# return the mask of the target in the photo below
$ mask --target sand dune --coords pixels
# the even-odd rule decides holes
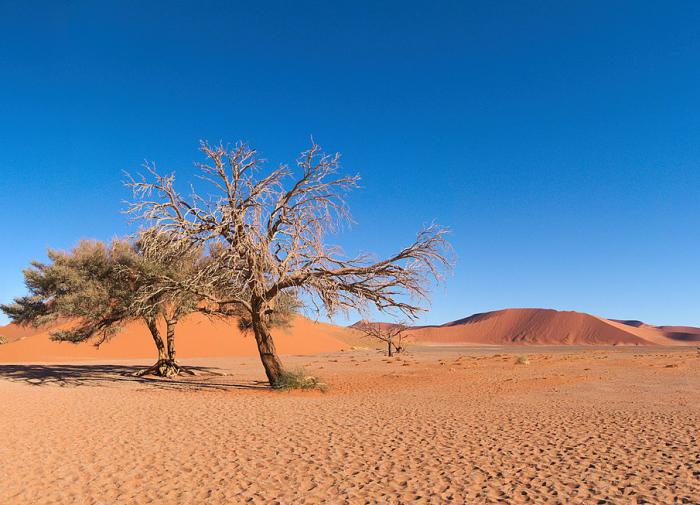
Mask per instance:
[[[623,330],[634,334],[654,344],[663,345],[678,345],[691,344],[696,341],[700,342],[700,334],[696,333],[688,332],[673,331],[673,328],[681,328],[679,327],[658,327],[635,321],[631,326],[628,321],[609,320],[603,320]],[[689,338],[683,338],[684,335],[689,335]],[[700,331],[700,330],[696,328],[694,329]]]
[[[43,330],[26,326],[19,326],[15,324],[10,324],[5,326],[0,326],[0,336],[4,337],[7,342],[13,342],[41,332]]]
[[[610,320],[584,313],[546,309],[506,309],[504,310],[482,313],[438,326],[424,326],[414,328],[411,333],[415,342],[430,344],[464,344],[471,343],[501,345],[508,344],[573,345],[689,345],[700,342],[700,328],[667,326],[661,327],[652,326],[636,320]]]
[[[58,361],[89,358],[100,359],[125,358],[155,358],[154,344],[144,324],[139,321],[129,324],[116,336],[98,348],[88,343],[76,344],[50,341],[49,333],[60,327],[67,326],[67,322],[50,329],[33,330],[9,325],[0,329],[0,335],[14,335],[10,342],[0,346],[0,362]],[[234,356],[257,356],[257,348],[252,335],[242,334],[234,321],[211,320],[201,315],[195,314],[185,319],[177,325],[176,341],[178,358]],[[289,327],[272,330],[278,350],[282,354],[310,354],[337,351],[347,346],[340,338],[351,330],[297,316]]]
[[[478,314],[441,325],[416,327],[411,332],[414,342],[426,344],[555,345],[698,345],[700,341],[700,328],[680,326],[652,326],[637,320],[610,320],[583,313],[542,309],[507,309]],[[78,359],[153,358],[155,354],[153,343],[145,326],[139,322],[129,323],[119,334],[99,348],[89,344],[58,343],[50,340],[49,333],[70,324],[63,322],[49,329],[19,327],[13,324],[0,327],[0,334],[10,342],[0,346],[0,362],[60,361]],[[201,315],[193,315],[181,322],[177,329],[177,349],[179,358],[239,356],[256,356],[257,350],[252,336],[242,334],[234,321],[211,320]],[[366,322],[358,322],[349,329],[297,316],[289,328],[272,331],[280,354],[310,354],[336,351],[357,343],[359,333],[354,330]]]

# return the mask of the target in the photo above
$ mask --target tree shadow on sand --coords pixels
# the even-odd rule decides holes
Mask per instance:
[[[57,386],[62,387],[95,386],[109,387],[129,383],[142,384],[148,388],[188,391],[197,390],[269,390],[268,382],[233,380],[217,369],[206,367],[187,367],[195,376],[165,378],[134,375],[145,367],[102,364],[88,365],[70,365],[56,364],[54,365],[0,365],[0,379],[24,383],[36,386]]]

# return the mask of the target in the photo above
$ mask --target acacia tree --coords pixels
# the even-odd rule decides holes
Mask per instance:
[[[151,254],[158,249],[163,241],[163,234],[147,229],[141,231],[133,245],[136,253],[137,262],[126,265],[119,265],[118,270],[122,277],[127,277],[132,285],[137,287],[132,293],[128,310],[134,314],[157,314],[163,322],[166,335],[166,350],[165,359],[160,358],[154,365],[142,372],[144,374],[152,373],[160,376],[171,377],[184,372],[190,373],[187,369],[180,366],[176,359],[175,336],[176,326],[183,317],[196,312],[202,312],[220,317],[226,315],[223,311],[213,312],[207,310],[201,298],[191,291],[183,289],[173,289],[170,285],[159,282],[164,276],[181,282],[198,275],[208,260],[203,254],[202,248],[189,248],[185,250],[167,249],[171,254]],[[158,331],[157,325],[149,330],[153,333]]]
[[[353,326],[360,330],[365,336],[382,342],[387,345],[387,356],[392,357],[393,353],[401,353],[404,349],[404,341],[411,336],[408,333],[410,328],[404,323],[361,322],[363,323]]]
[[[141,231],[135,243],[137,254],[143,263],[136,268],[130,266],[122,269],[138,287],[131,300],[130,310],[136,313],[159,313],[166,327],[167,360],[153,366],[159,375],[170,376],[186,371],[177,362],[174,342],[176,325],[184,316],[196,312],[220,319],[237,318],[239,329],[245,332],[252,328],[250,319],[238,304],[224,303],[212,303],[213,300],[224,300],[230,296],[239,296],[245,288],[229,281],[223,276],[217,274],[223,250],[212,243],[206,255],[202,245],[196,246],[174,239],[167,234],[152,228]],[[276,310],[265,315],[265,323],[271,328],[288,326],[300,303],[293,292],[279,297]],[[190,286],[207,286],[207,291],[191,289]]]
[[[124,240],[116,240],[109,246],[97,241],[82,241],[70,252],[48,251],[50,263],[33,262],[31,267],[24,271],[25,283],[31,294],[16,299],[12,304],[0,307],[14,322],[23,325],[43,326],[63,317],[74,324],[70,329],[51,332],[51,339],[76,343],[93,340],[97,347],[111,338],[128,322],[141,319],[148,328],[157,350],[158,360],[154,365],[140,372],[139,375],[152,374],[169,377],[184,371],[175,361],[175,325],[182,316],[197,310],[197,297],[190,291],[161,291],[154,280],[165,271],[174,278],[183,279],[199,266],[198,251],[193,249],[186,255],[179,256],[177,261],[162,263],[146,256],[140,240],[132,243]],[[166,331],[166,342],[162,338],[158,325],[159,318],[163,318]]]
[[[136,220],[142,220],[162,233],[165,238],[154,254],[170,254],[165,251],[209,244],[216,253],[201,275],[177,284],[219,305],[236,307],[249,320],[267,377],[272,386],[277,386],[285,373],[270,332],[269,318],[273,316],[287,292],[309,300],[316,310],[324,309],[330,317],[338,310],[356,309],[371,304],[381,311],[397,311],[412,319],[421,311],[420,301],[427,299],[429,285],[442,279],[442,273],[450,264],[445,230],[435,225],[422,229],[413,243],[385,259],[379,261],[366,254],[348,259],[338,248],[325,244],[326,235],[349,222],[350,218],[344,197],[358,183],[358,176],[338,176],[339,155],[326,155],[315,143],[296,160],[296,171],[284,165],[265,174],[260,172],[263,162],[247,144],[239,143],[231,148],[202,142],[200,147],[206,158],[205,163],[197,163],[201,178],[209,185],[209,193],[198,193],[194,188],[188,196],[175,189],[175,174],[161,175],[151,163],[146,165],[149,176],[130,177],[127,183],[135,194],[128,210]],[[220,296],[222,286],[229,287],[224,291],[234,296]]]

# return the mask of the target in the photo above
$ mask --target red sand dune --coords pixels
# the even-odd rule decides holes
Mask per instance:
[[[425,326],[412,329],[411,334],[415,342],[429,344],[481,344],[502,345],[506,344],[581,345],[688,345],[700,342],[700,329],[689,327],[656,327],[637,321],[627,321],[609,320],[584,313],[546,309],[507,309],[483,313],[438,326]]]
[[[502,345],[510,344],[579,345],[700,345],[700,328],[677,326],[652,326],[636,320],[610,320],[583,313],[545,309],[507,309],[479,314],[441,325],[416,327],[410,331],[415,343],[451,345],[464,344],[479,344]],[[155,349],[147,330],[141,322],[127,324],[119,334],[98,348],[88,343],[78,344],[52,342],[48,334],[70,323],[58,324],[49,329],[24,328],[11,324],[0,328],[0,334],[10,342],[0,346],[0,362],[62,361],[76,359],[155,358]],[[178,358],[238,356],[256,356],[257,349],[252,335],[242,334],[234,321],[211,320],[201,315],[193,315],[178,324],[176,339]],[[280,354],[308,354],[339,351],[358,337],[353,330],[310,320],[298,315],[289,328],[272,331]],[[352,326],[357,327],[367,323],[359,322]]]
[[[0,326],[0,336],[5,338],[7,342],[13,342],[32,335],[37,333],[41,331],[31,327],[24,327],[13,324],[10,324],[6,326]]]
[[[37,329],[18,328],[13,324],[0,328],[0,335],[8,335],[10,342],[0,346],[0,362],[58,361],[89,358],[100,359],[125,358],[156,358],[155,346],[144,323],[135,322],[126,325],[121,332],[98,348],[88,343],[77,344],[50,341],[49,334],[67,323],[48,329]],[[235,321],[211,320],[196,313],[180,322],[176,330],[176,347],[178,358],[234,356],[253,356],[258,354],[253,336],[240,333]],[[340,339],[352,330],[296,316],[290,327],[273,330],[273,334],[278,351],[282,354],[309,354],[337,351],[348,346]]]
[[[609,323],[634,334],[652,343],[662,345],[687,345],[700,344],[700,328],[677,326],[655,326],[637,321],[633,321],[630,325],[630,321],[608,320],[604,320]]]

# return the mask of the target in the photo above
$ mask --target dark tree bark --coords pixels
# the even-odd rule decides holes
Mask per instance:
[[[174,361],[176,360],[175,341],[175,326],[178,321],[172,320],[168,320],[166,323],[167,352],[168,360]]]
[[[167,350],[157,326],[155,319],[150,319],[146,321],[150,332],[158,350],[158,360],[154,365],[136,373],[137,376],[152,375],[163,377],[173,377],[187,371],[179,365],[175,359],[175,348],[174,343],[175,327],[176,321],[166,321],[166,328]]]
[[[145,321],[146,322],[157,349],[158,353],[158,362],[162,361],[167,359],[167,355],[164,343],[162,338],[157,327],[155,319],[150,319]]]
[[[389,339],[388,344],[388,357],[392,357],[392,343]]]
[[[252,326],[261,361],[270,385],[274,387],[278,385],[282,376],[284,369],[282,363],[277,354],[274,342],[270,333],[259,311],[255,311],[251,314]]]

